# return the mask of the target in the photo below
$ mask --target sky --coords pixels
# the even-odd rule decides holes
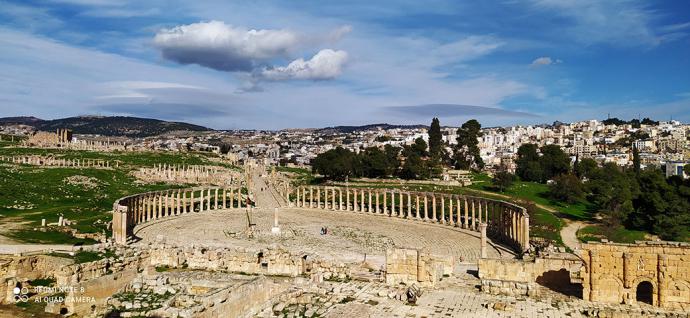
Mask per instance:
[[[45,119],[87,115],[123,115],[189,122],[217,129],[275,129],[380,123],[403,124],[428,124],[435,115],[443,125],[457,126],[474,117],[487,126],[566,122],[591,119],[650,117],[657,120],[675,119],[690,123],[690,2],[683,0],[638,1],[634,0],[547,0],[457,1],[453,0],[345,1],[248,1],[72,0],[16,1],[0,0],[0,116],[34,116]]]

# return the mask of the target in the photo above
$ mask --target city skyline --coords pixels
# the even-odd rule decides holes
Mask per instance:
[[[690,18],[682,3],[657,2],[648,5],[635,1],[584,2],[552,1],[511,1],[493,5],[463,4],[441,1],[432,4],[355,2],[345,6],[329,2],[316,6],[303,2],[280,3],[266,2],[248,4],[161,2],[55,0],[44,3],[1,1],[0,41],[4,49],[0,54],[1,102],[0,116],[32,115],[48,119],[88,114],[141,116],[194,123],[217,129],[271,129],[367,124],[385,122],[393,124],[423,124],[436,115],[444,125],[455,126],[474,116],[486,126],[551,123],[556,120],[569,122],[610,117],[690,120],[690,59]]]

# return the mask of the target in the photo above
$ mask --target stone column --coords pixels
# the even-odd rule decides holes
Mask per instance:
[[[440,197],[441,202],[440,215],[440,222],[441,224],[445,224],[445,197],[446,196],[442,195]]]
[[[182,195],[183,197],[183,213],[188,213],[189,211],[189,206],[188,208],[189,203],[187,197],[188,190],[184,190]]]
[[[485,223],[480,223],[481,241],[481,257],[482,259],[487,258],[487,232],[486,234],[487,224]]]
[[[405,213],[404,208],[404,201],[403,192],[401,191],[399,191],[399,208],[398,217],[404,217]]]
[[[219,207],[218,202],[219,204],[219,202],[218,198],[219,199],[218,195],[219,193],[218,188],[215,188],[214,193],[215,191],[214,196],[214,201],[215,199],[214,209],[216,209],[216,211]]]
[[[375,209],[375,213],[378,214],[380,213],[380,201],[379,196],[380,198],[380,193],[381,192],[377,191],[375,193],[376,196],[375,201],[376,205]]]
[[[297,187],[295,190],[295,205],[296,207],[300,207],[301,205],[301,187]]]
[[[306,187],[302,187],[302,207],[305,208],[307,207],[307,189]]]
[[[482,206],[482,200],[480,199],[477,200],[478,216],[478,223],[481,224],[485,221],[482,218],[483,213]]]
[[[523,250],[525,251],[529,250],[530,246],[529,242],[530,238],[529,223],[529,215],[525,212],[524,211],[523,218],[524,225],[523,236]]]
[[[337,210],[336,205],[336,189],[334,188],[332,188],[332,200],[331,209],[333,210]]]
[[[406,218],[411,218],[412,203],[411,194],[412,193],[407,192],[407,213]]]
[[[365,193],[366,191],[362,189],[361,191],[360,189],[360,212],[365,212],[366,207],[365,204]]]
[[[476,217],[476,210],[475,199],[472,199],[471,206],[471,229],[473,230],[477,230]]]
[[[432,194],[432,222],[436,223],[438,221],[437,217],[436,206],[436,198],[434,194]]]
[[[309,187],[309,208],[313,208],[314,198],[313,187]]]
[[[353,189],[353,204],[352,211],[358,211],[358,193],[357,189]]]
[[[370,188],[368,191],[368,207],[367,211],[368,213],[372,213],[372,192]]]
[[[348,211],[350,210],[350,189],[348,188],[346,188],[346,195],[345,210]]]
[[[176,197],[177,201],[175,211],[175,215],[181,214],[182,212],[182,203],[181,196],[182,190],[179,190],[179,188],[176,192]]]
[[[428,197],[426,193],[424,195],[424,206],[423,221],[428,221],[428,212],[429,214],[428,207]]]
[[[322,208],[320,207],[321,203],[321,188],[319,187],[317,187],[316,196],[317,196],[316,203],[316,208],[318,209]]]
[[[397,212],[395,202],[395,193],[394,189],[391,193],[391,206],[390,215],[392,216],[396,215],[397,217]]]
[[[416,207],[415,214],[416,214],[415,216],[417,220],[421,220],[420,213],[420,202],[419,195],[415,195],[415,201]]]
[[[342,189],[339,188],[338,190],[339,196],[339,210],[343,210],[343,198]]]
[[[452,195],[449,199],[449,223],[451,226],[455,226],[454,213],[453,209],[454,209],[453,205],[454,201]]]

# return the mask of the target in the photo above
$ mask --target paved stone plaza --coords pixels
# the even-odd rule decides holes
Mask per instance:
[[[368,261],[383,265],[386,248],[397,247],[416,248],[423,249],[431,254],[452,255],[459,261],[476,262],[480,252],[479,246],[480,240],[476,233],[381,216],[359,215],[345,212],[320,211],[296,209],[285,209],[279,211],[279,219],[281,234],[277,237],[270,232],[273,222],[273,213],[260,208],[252,212],[252,221],[257,224],[257,233],[253,239],[232,237],[231,233],[240,233],[247,228],[246,212],[237,210],[224,210],[185,215],[144,224],[136,228],[134,232],[145,243],[160,239],[180,245],[261,247],[272,244],[278,244],[291,250],[312,253],[328,258],[348,262],[362,261],[366,253]],[[489,257],[500,257],[499,251],[491,247],[488,251]],[[321,227],[328,227],[328,235],[320,235]],[[507,251],[501,250],[502,255],[512,257]]]

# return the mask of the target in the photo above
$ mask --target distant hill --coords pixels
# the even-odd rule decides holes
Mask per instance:
[[[372,124],[360,126],[342,126],[328,127],[315,130],[320,133],[350,133],[360,131],[375,129],[379,128],[383,130],[392,129],[407,129],[428,128],[428,126],[422,125],[394,125],[384,123],[380,124]]]
[[[49,120],[43,120],[32,117],[14,117],[0,118],[0,123],[19,123],[32,126],[41,131],[54,131],[59,128],[63,128],[72,129],[75,134],[94,134],[110,136],[144,137],[157,135],[175,131],[210,131],[212,129],[201,126],[179,122],[171,122],[154,119],[132,117],[114,116],[110,117],[104,116],[81,116],[68,118]]]
[[[20,124],[32,126],[37,123],[42,121],[44,120],[34,117],[20,116],[22,117],[8,117],[0,118],[0,124]]]

